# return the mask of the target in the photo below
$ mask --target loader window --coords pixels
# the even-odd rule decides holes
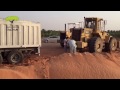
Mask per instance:
[[[88,24],[88,28],[91,28],[91,24],[92,25],[90,21]]]
[[[86,28],[90,28],[94,29],[95,27],[95,21],[86,21]]]
[[[95,27],[95,22],[93,20],[91,23],[91,27],[90,28],[94,29]]]
[[[87,21],[86,24],[86,28],[90,28],[92,24],[91,25],[92,22],[91,21]]]

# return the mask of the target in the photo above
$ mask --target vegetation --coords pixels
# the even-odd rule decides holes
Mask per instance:
[[[108,30],[107,32],[114,37],[119,38],[120,38],[120,30],[117,31],[113,30],[115,31],[111,30]]]
[[[59,31],[55,30],[48,30],[42,29],[41,33],[42,37],[57,36],[61,35],[60,34],[60,29]],[[113,30],[108,30],[107,32],[114,37],[119,38],[120,38],[120,30],[115,30],[117,31]]]
[[[42,29],[41,34],[42,38],[43,37],[55,36],[59,36],[60,32],[60,29],[59,31],[53,30],[48,30]]]

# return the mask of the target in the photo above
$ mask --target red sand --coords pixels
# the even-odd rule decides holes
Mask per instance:
[[[29,77],[22,73],[15,71],[7,69],[0,69],[0,79],[29,79]]]
[[[113,53],[111,57],[110,54],[108,54],[109,58],[108,60],[107,58],[103,56],[105,55],[97,54],[86,53],[82,54],[78,53],[75,55],[67,54],[61,55],[58,57],[49,61],[50,65],[50,69],[49,67],[50,73],[49,71],[50,75],[49,77],[52,78],[56,79],[58,78],[65,79],[69,79],[67,78],[72,79],[103,79],[116,78],[120,78],[120,64],[118,64],[119,60],[115,59],[115,57]],[[110,58],[112,59],[110,60],[109,60]]]
[[[59,44],[51,43],[52,44],[47,43],[45,44],[43,44],[41,50],[41,55],[40,57],[35,55],[33,55],[29,58],[28,59],[31,65],[27,66],[20,66],[8,67],[10,66],[3,67],[0,70],[0,78],[4,78],[23,79],[29,79],[27,78],[34,79],[120,79],[120,52],[118,51],[117,51],[113,53],[101,53],[103,54],[94,53],[92,54],[87,52],[83,53],[69,54],[71,53],[64,53],[63,47],[62,49]]]

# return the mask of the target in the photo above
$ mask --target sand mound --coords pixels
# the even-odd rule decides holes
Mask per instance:
[[[56,79],[103,79],[116,78],[120,78],[120,60],[117,53],[107,54],[109,53],[97,54],[86,53],[80,54],[82,53],[77,53],[76,55],[72,54],[63,54],[57,57],[53,58],[52,57],[49,61],[50,66],[49,69],[49,78]]]
[[[48,78],[49,74],[48,76],[49,71],[48,70],[49,66],[46,62],[50,59],[46,59],[38,60],[41,58],[37,57],[30,57],[29,60],[30,58],[29,65],[26,66],[26,63],[24,67],[24,65],[20,66],[14,65],[4,65],[6,66],[3,65],[2,69],[0,69],[1,70],[0,73],[0,75],[1,73],[0,78],[4,78],[11,79],[11,78],[15,79],[13,78],[18,79],[16,78],[20,79],[18,78],[25,79],[43,79]],[[7,72],[7,76],[6,74]]]
[[[36,62],[32,62],[32,64],[33,65],[27,66],[17,66],[7,69],[0,69],[0,78],[17,78],[24,79],[28,78],[33,79],[120,79],[120,54],[118,53],[104,53],[100,54],[96,53],[90,54],[92,53],[79,53],[75,54],[65,53],[58,56],[54,56],[50,58],[45,58],[33,57],[29,58],[32,60],[30,61],[35,61],[36,59]]]
[[[29,77],[24,74],[23,74],[19,72],[7,69],[0,69],[0,79],[29,79]]]

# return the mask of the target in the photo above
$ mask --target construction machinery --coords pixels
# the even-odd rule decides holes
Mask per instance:
[[[61,31],[60,34],[60,44],[63,48],[64,46],[64,40],[66,37],[70,38],[72,33],[71,31],[71,27],[69,26],[73,25],[71,26],[75,28],[77,27],[81,27],[82,26],[82,22],[78,22],[80,23],[69,23],[66,25],[65,23],[65,31]],[[66,29],[66,27],[68,24],[68,29]]]
[[[92,52],[97,52],[99,53],[103,51],[115,51],[117,48],[117,40],[113,37],[108,34],[105,30],[105,26],[107,22],[101,18],[93,17],[84,17],[84,28],[74,28],[76,27],[71,28],[71,34],[72,32],[71,38],[75,40],[77,45],[77,49],[81,51],[82,50],[86,49],[90,51],[88,52],[94,53]]]

